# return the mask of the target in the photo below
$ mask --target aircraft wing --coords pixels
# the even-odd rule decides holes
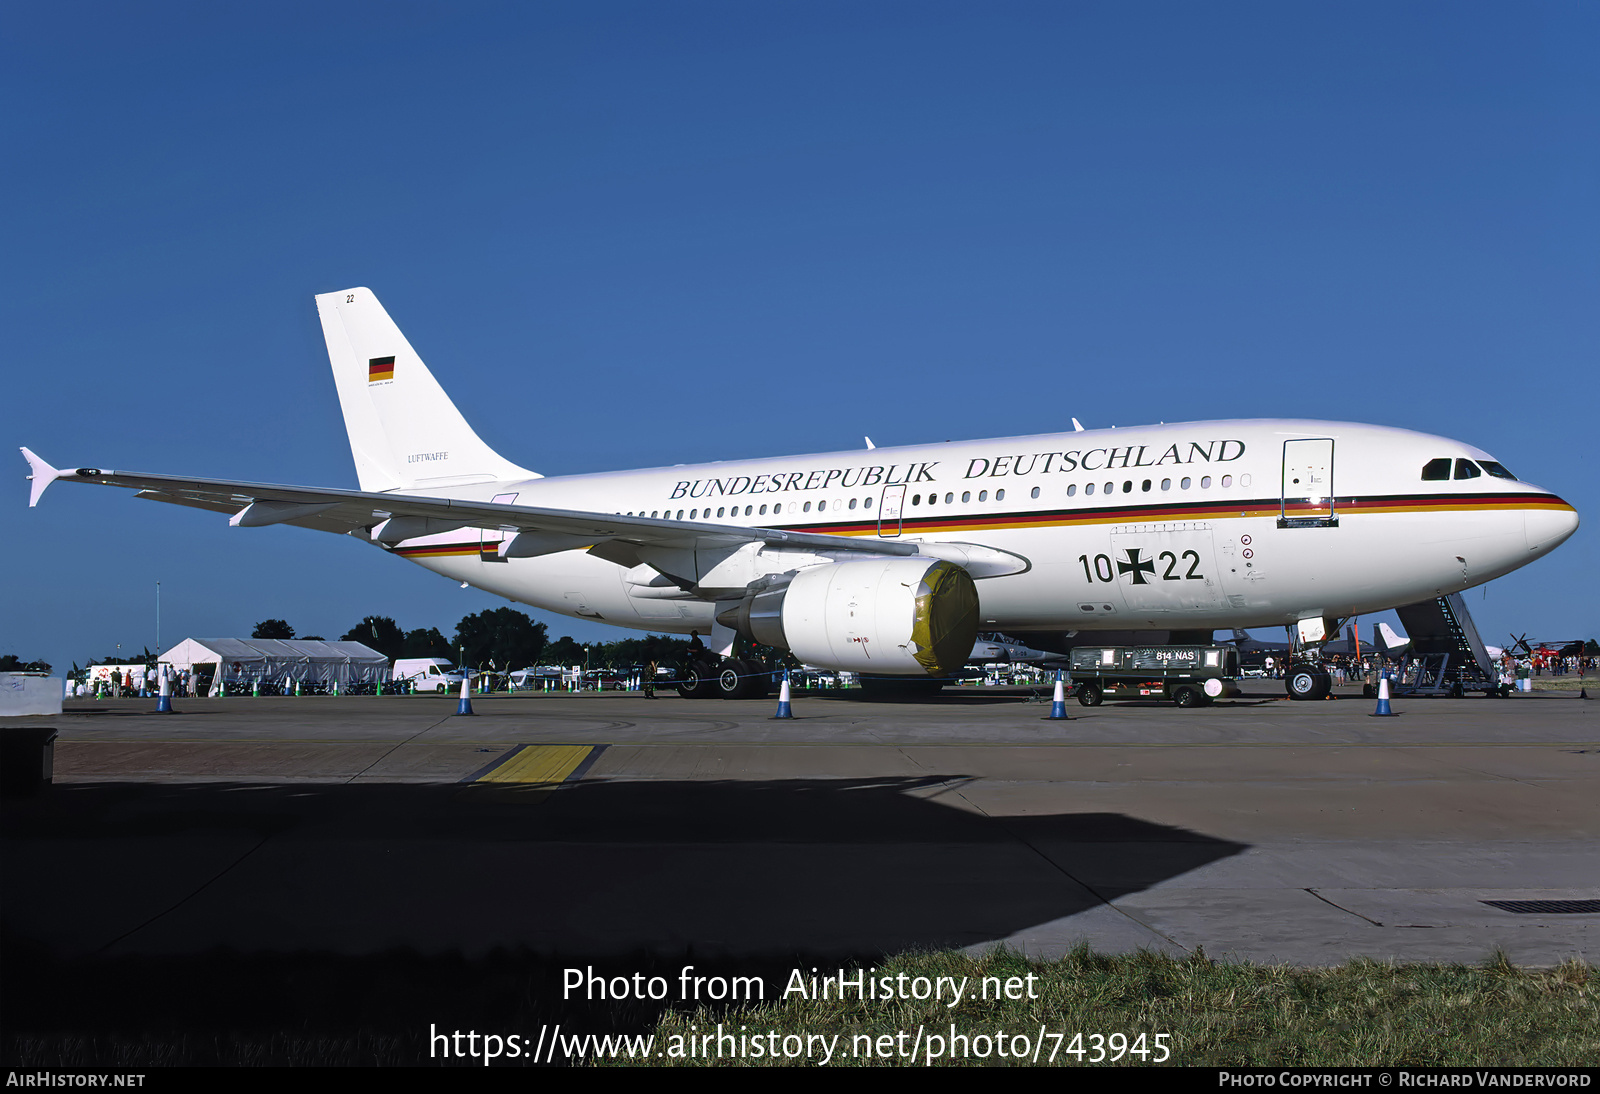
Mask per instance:
[[[466,527],[521,534],[507,545],[512,558],[583,548],[628,566],[629,547],[661,547],[700,550],[736,547],[753,542],[811,549],[911,556],[918,554],[921,544],[870,537],[852,537],[460,500],[411,495],[174,476],[96,468],[55,469],[24,447],[21,451],[32,467],[30,506],[36,505],[45,488],[56,480],[114,486],[135,490],[138,497],[230,514],[230,524],[245,527],[285,524],[344,534],[360,533],[386,545]]]

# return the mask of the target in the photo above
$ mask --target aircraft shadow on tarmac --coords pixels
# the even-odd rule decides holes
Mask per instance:
[[[584,781],[558,789],[383,784],[67,784],[4,810],[3,959],[36,996],[36,1017],[49,1022],[45,997],[75,985],[58,1018],[82,1014],[82,986],[111,976],[142,986],[107,992],[103,1005],[121,1015],[191,1012],[197,996],[153,1005],[151,984],[209,983],[207,1012],[251,999],[301,998],[308,984],[388,984],[402,998],[404,985],[447,980],[465,963],[492,978],[514,965],[594,964],[612,974],[690,962],[706,968],[875,961],[898,951],[991,943],[1244,851],[1245,845],[1117,814],[1090,812],[991,818],[961,803],[961,776],[948,777],[752,781]]]
[[[590,955],[639,952],[866,954],[983,943],[1069,916],[1244,850],[1240,844],[1116,814],[1074,813],[991,818],[962,804],[958,775],[947,777],[753,781],[584,781],[558,789],[382,784],[85,784],[62,786],[26,806],[6,808],[4,917],[10,928],[64,953],[178,953],[223,946],[244,950],[369,952],[395,946],[478,954],[496,946]]]

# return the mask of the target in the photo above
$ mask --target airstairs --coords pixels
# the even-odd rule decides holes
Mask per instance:
[[[1480,637],[1462,596],[1457,592],[1437,598],[1395,609],[1410,640],[1394,690],[1397,695],[1459,696],[1469,690],[1501,695],[1498,671]]]

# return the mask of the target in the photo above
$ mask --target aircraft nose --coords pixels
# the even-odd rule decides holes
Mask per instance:
[[[1576,510],[1562,502],[1560,508],[1545,508],[1524,510],[1525,538],[1530,551],[1542,554],[1554,549],[1572,535],[1580,524]]]

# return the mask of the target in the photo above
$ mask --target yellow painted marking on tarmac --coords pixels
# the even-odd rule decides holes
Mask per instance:
[[[591,753],[593,746],[564,745],[530,745],[519,750],[513,756],[474,781],[481,783],[557,784],[565,780]]]

